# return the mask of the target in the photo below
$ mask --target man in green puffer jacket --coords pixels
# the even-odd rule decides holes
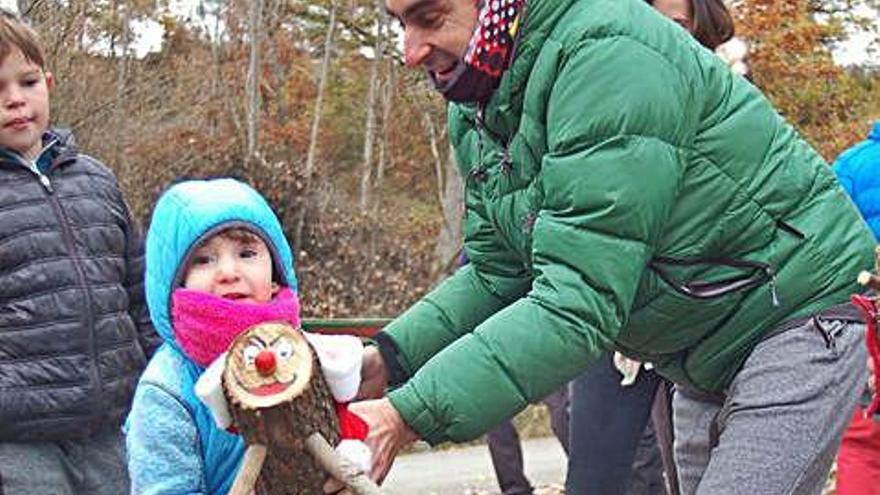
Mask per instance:
[[[471,262],[389,325],[365,356],[363,395],[376,398],[390,384],[389,396],[354,406],[370,422],[376,479],[383,478],[400,447],[418,437],[432,443],[469,440],[574,377],[609,348],[654,365],[675,384],[676,452],[683,493],[817,494],[865,377],[864,327],[847,302],[859,270],[871,265],[873,238],[823,159],[781,119],[761,93],[675,25],[638,0],[386,0],[387,9],[403,23],[407,64],[422,67],[450,103],[449,134],[466,183],[465,249]]]

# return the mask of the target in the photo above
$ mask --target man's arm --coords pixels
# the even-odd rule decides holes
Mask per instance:
[[[528,295],[492,315],[469,334],[458,339],[420,368],[410,381],[388,396],[408,426],[429,443],[469,440],[577,375],[611,344],[627,320],[641,278],[680,189],[683,173],[682,146],[695,112],[687,112],[690,95],[680,74],[659,54],[633,40],[617,38],[589,40],[567,59],[552,91],[548,107],[548,152],[543,159],[541,185],[545,200],[533,229],[532,254],[535,278]],[[621,64],[617,56],[629,61]]]

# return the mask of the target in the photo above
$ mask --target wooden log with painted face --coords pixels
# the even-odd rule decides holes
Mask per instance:
[[[307,440],[314,434],[320,435],[332,446],[340,441],[334,401],[323,376],[316,356],[301,332],[284,322],[271,322],[255,326],[240,335],[233,343],[227,355],[223,384],[235,426],[249,447],[240,476],[241,488],[237,479],[232,493],[239,489],[246,493],[253,489],[257,495],[291,495],[320,494],[328,473],[306,446]]]

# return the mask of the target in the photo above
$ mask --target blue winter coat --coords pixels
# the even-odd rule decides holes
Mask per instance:
[[[171,292],[181,284],[182,268],[188,252],[205,239],[224,229],[238,226],[248,228],[263,238],[272,253],[282,283],[295,291],[297,287],[291,250],[278,220],[265,200],[253,189],[232,179],[183,182],[172,187],[161,197],[155,208],[146,242],[146,295],[152,321],[164,342],[149,363],[137,386],[131,412],[126,423],[126,445],[128,452],[128,464],[133,494],[226,494],[235,477],[245,448],[241,437],[227,433],[216,426],[208,409],[195,396],[194,385],[203,370],[186,357],[175,342],[170,317]]]
[[[834,170],[843,185],[855,203],[870,227],[876,238],[880,239],[880,121],[876,121],[867,139],[847,150],[838,158],[834,165]]]

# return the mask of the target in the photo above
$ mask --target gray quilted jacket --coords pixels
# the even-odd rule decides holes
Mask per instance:
[[[143,295],[143,244],[113,173],[94,158],[78,154],[70,132],[53,130],[44,135],[45,150],[33,167],[15,154],[0,152],[0,442],[49,441],[84,437],[106,428],[118,428],[129,406],[138,377],[159,341],[149,322]]]

